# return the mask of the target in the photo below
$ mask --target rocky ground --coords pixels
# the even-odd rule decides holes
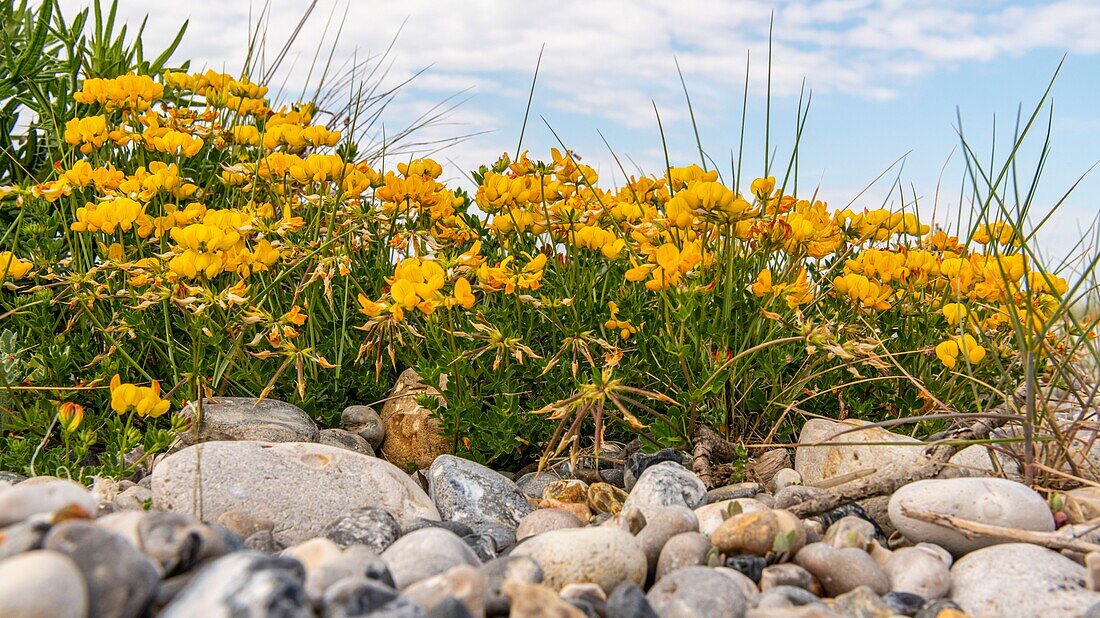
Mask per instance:
[[[250,401],[226,399],[204,406],[202,431],[146,469],[138,482],[98,481],[89,488],[67,480],[0,473],[0,617],[278,616],[371,617],[476,616],[632,617],[637,616],[863,617],[1100,616],[1100,553],[1089,553],[1099,537],[1086,522],[1100,515],[1100,490],[1072,490],[1055,514],[1042,496],[1019,482],[987,476],[1001,464],[981,449],[958,454],[948,477],[912,482],[891,495],[800,519],[789,508],[879,466],[918,465],[923,454],[905,438],[877,429],[831,438],[847,424],[811,420],[803,431],[803,443],[793,462],[776,450],[749,474],[757,480],[708,490],[690,469],[687,454],[671,450],[650,454],[609,449],[600,460],[574,472],[567,463],[516,478],[447,454],[432,454],[430,424],[410,398],[391,400],[381,414],[361,405],[344,411],[344,429],[320,431],[306,415],[292,405],[270,400],[257,415]],[[998,535],[963,533],[913,516],[930,512],[998,530]]]

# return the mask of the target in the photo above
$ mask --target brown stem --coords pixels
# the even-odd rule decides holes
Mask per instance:
[[[929,511],[901,506],[901,513],[908,517],[958,531],[969,538],[977,536],[988,536],[1006,540],[1039,545],[1054,549],[1063,549],[1086,553],[1100,551],[1100,544],[1062,536],[1056,533],[1016,529],[981,523]]]

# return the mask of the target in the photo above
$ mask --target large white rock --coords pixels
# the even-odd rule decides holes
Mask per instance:
[[[998,538],[976,535],[968,536],[944,527],[912,518],[902,514],[903,507],[952,516],[981,523],[1018,529],[1049,532],[1054,530],[1054,518],[1047,504],[1039,494],[1022,484],[1004,479],[986,478],[956,478],[923,480],[908,484],[896,491],[889,501],[888,511],[890,520],[894,527],[911,541],[933,543],[941,546],[958,556],[977,549],[1005,542]]]
[[[647,573],[647,558],[639,542],[628,532],[619,528],[606,526],[552,530],[528,539],[512,550],[511,556],[528,556],[537,562],[542,569],[544,577],[543,584],[560,591],[564,586],[573,583],[596,583],[609,595],[622,582],[631,581],[640,586],[644,585]]]
[[[810,419],[803,426],[795,456],[795,470],[801,474],[804,485],[816,485],[826,480],[849,474],[879,470],[889,465],[917,465],[924,459],[923,448],[916,439],[893,433],[877,427],[850,431],[854,428],[866,426],[867,422],[854,420],[836,421],[824,419]],[[879,443],[892,443],[886,447]],[[848,430],[844,435],[836,435]]]
[[[70,558],[58,552],[45,550],[37,550],[23,553],[0,562],[0,616],[26,618],[84,618],[89,610],[88,590],[79,568]]]
[[[249,441],[203,443],[186,448],[167,457],[153,470],[152,483],[154,508],[195,514],[203,520],[213,521],[226,512],[237,511],[275,522],[274,538],[287,546],[321,535],[327,524],[354,509],[371,506],[386,509],[403,526],[417,518],[439,520],[439,514],[427,495],[409,476],[388,462],[347,450],[314,443],[273,443]]]
[[[1100,602],[1100,594],[1084,588],[1085,568],[1071,560],[1051,550],[1036,545],[1013,543],[979,549],[958,560],[951,570],[951,598],[972,618],[1028,618],[1036,616],[1083,616],[1089,608]]]

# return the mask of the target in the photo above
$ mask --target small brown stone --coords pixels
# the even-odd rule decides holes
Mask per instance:
[[[777,549],[789,555],[797,553],[806,543],[806,532],[801,521],[786,510],[770,510],[737,514],[724,521],[712,535],[712,543],[722,552],[726,554],[750,553],[759,556],[765,556]]]
[[[545,487],[543,491],[543,498],[556,500],[561,502],[572,503],[587,503],[587,496],[588,488],[587,484],[580,480],[574,479],[563,479],[554,482]]]
[[[617,514],[622,510],[622,506],[628,496],[627,492],[607,483],[600,482],[590,485],[587,492],[587,503],[591,510],[596,513],[605,513],[613,515]]]
[[[566,511],[572,514],[585,523],[589,522],[591,517],[591,512],[585,502],[564,502],[550,498],[541,500],[538,505],[538,509],[558,509]]]
[[[501,588],[510,604],[510,616],[526,618],[585,618],[585,614],[580,610],[566,602],[551,588],[537,584],[528,584],[512,581],[505,581]]]
[[[434,396],[442,406],[444,402],[438,390],[422,382],[416,372],[411,368],[405,370],[399,377],[380,415],[385,431],[385,438],[381,447],[381,455],[388,461],[405,470],[411,466],[417,468],[428,468],[437,456],[451,452],[451,441],[443,433],[441,421],[433,412],[417,403],[417,397],[424,394]]]

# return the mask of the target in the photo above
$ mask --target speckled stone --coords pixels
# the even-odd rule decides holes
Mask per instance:
[[[440,455],[432,464],[429,473],[429,494],[439,511],[442,518],[449,521],[458,521],[468,524],[491,522],[515,529],[523,518],[534,509],[515,483],[499,473],[477,463],[449,455]]]
[[[234,440],[253,440],[271,442],[316,442],[320,433],[313,420],[300,408],[289,403],[272,399],[258,400],[246,397],[219,397],[215,399],[203,399],[201,407],[201,425],[196,426],[199,405],[189,404],[180,411],[180,415],[192,421],[192,428],[179,434],[184,443],[189,445],[198,442]]]

